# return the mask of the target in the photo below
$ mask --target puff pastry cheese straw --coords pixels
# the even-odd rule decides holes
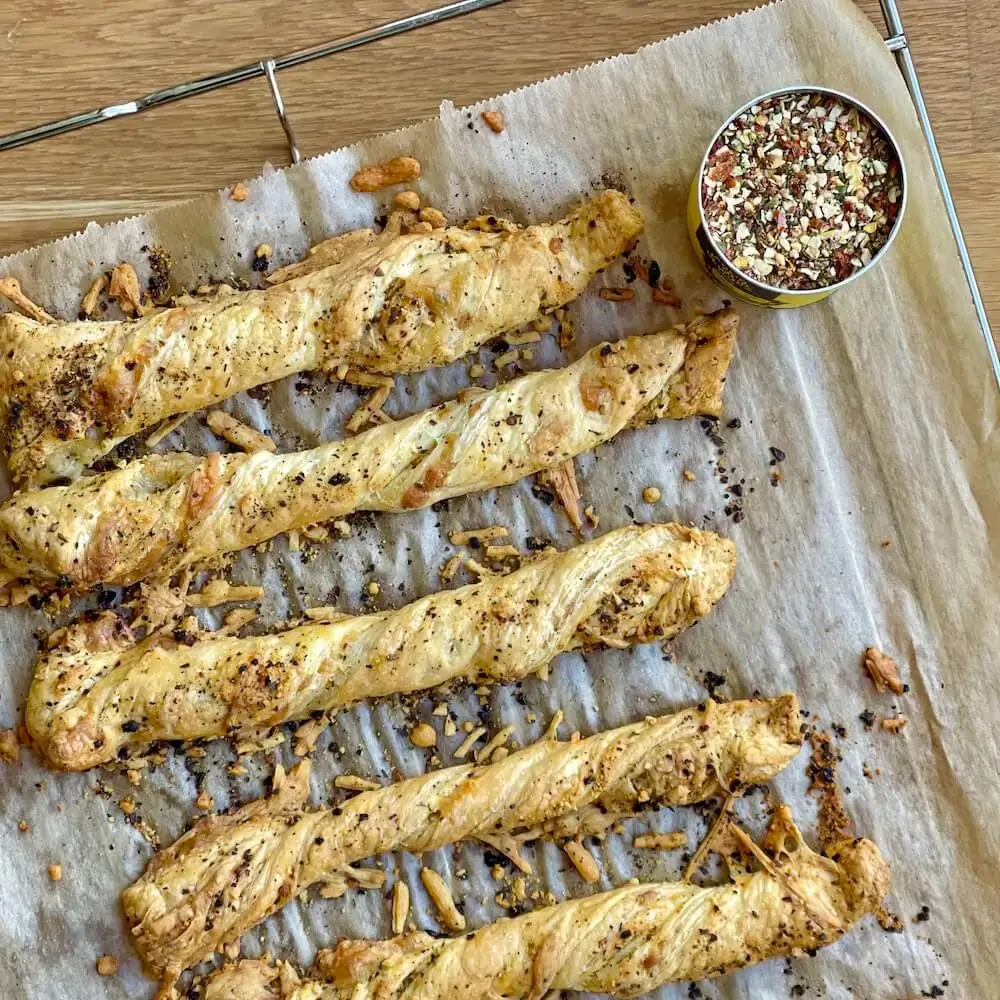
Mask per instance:
[[[560,652],[610,642],[617,646],[671,637],[708,612],[731,582],[735,561],[734,544],[714,534],[673,524],[626,527],[571,549],[538,558],[517,571],[458,589],[437,592],[399,609],[247,637],[206,637],[189,646],[156,636],[136,645],[114,612],[72,625],[58,645],[39,655],[26,709],[26,722],[37,749],[51,767],[77,770],[114,760],[124,748],[157,741],[220,737],[252,738],[282,722],[348,706],[364,698],[421,690],[462,678],[477,683],[516,680],[543,668]]]
[[[582,991],[622,998],[643,995],[665,984],[712,977],[778,957],[817,949],[838,940],[863,918],[873,913],[889,888],[889,868],[874,842],[864,839],[843,843],[828,857],[815,853],[799,840],[793,850],[751,874],[741,874],[720,886],[700,887],[687,882],[635,885],[564,902],[519,917],[501,919],[461,938],[436,939],[420,931],[384,941],[347,941],[317,957],[317,973],[324,978],[301,981],[290,967],[251,959],[226,967],[208,979],[197,995],[206,1000],[477,1000],[491,996],[508,1000],[540,1000],[561,995],[561,991]]]
[[[502,333],[529,322],[578,296],[595,274],[625,250],[642,230],[642,216],[619,191],[605,190],[561,222],[495,232],[449,228],[412,234],[358,232],[333,240],[340,252],[316,256],[328,266],[291,269],[292,279],[265,290],[244,291],[194,305],[169,308],[135,321],[43,324],[21,316],[0,315],[0,434],[15,484],[25,487],[74,476],[129,436],[145,431],[165,418],[207,407],[252,387],[298,372],[346,366],[359,372],[388,375],[447,364]]]
[[[0,509],[0,586],[22,581],[43,588],[83,589],[96,584],[130,584],[149,576],[166,577],[186,566],[262,542],[284,532],[360,511],[410,511],[447,498],[509,484],[589,450],[626,429],[661,418],[718,412],[738,318],[728,309],[673,330],[600,345],[566,368],[528,374],[488,391],[474,391],[400,421],[372,428],[357,437],[292,454],[156,455],[134,461],[117,470],[70,484],[17,494]]]
[[[364,858],[399,849],[421,854],[471,837],[502,847],[543,836],[562,837],[603,831],[617,819],[657,805],[685,805],[771,778],[795,756],[802,742],[795,696],[707,705],[598,734],[575,742],[541,741],[491,765],[451,767],[355,796],[332,810],[310,808],[308,773],[305,762],[287,776],[277,793],[225,815],[203,819],[171,847],[155,857],[142,877],[123,894],[123,907],[137,948],[150,971],[168,982],[243,933],[313,884],[343,878],[342,869]]]

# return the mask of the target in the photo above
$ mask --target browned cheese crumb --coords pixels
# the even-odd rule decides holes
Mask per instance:
[[[598,293],[601,298],[607,301],[625,301],[634,299],[635,295],[634,290],[630,288],[610,287],[602,287]]]
[[[825,849],[851,837],[852,823],[844,807],[837,775],[839,756],[828,733],[815,731],[810,734],[811,755],[807,770],[810,781],[809,792],[819,797],[819,809],[818,822],[820,843]]]
[[[444,927],[453,933],[458,933],[464,931],[466,924],[465,919],[455,904],[451,891],[441,876],[434,870],[427,868],[422,868],[420,874],[421,880],[435,907],[439,919]]]
[[[898,715],[892,718],[886,718],[881,721],[882,728],[895,734],[899,733],[907,723],[907,718],[902,715]]]
[[[683,831],[675,831],[673,832],[656,834],[650,833],[636,836],[633,841],[633,846],[637,849],[672,850],[687,847],[687,834]]]
[[[654,486],[646,486],[642,492],[642,498],[645,503],[654,504],[660,500],[662,495],[660,489]]]
[[[80,310],[80,315],[84,317],[90,317],[94,312],[97,307],[100,294],[108,287],[108,280],[107,275],[103,274],[94,279],[81,301]]]
[[[877,691],[883,693],[888,690],[897,695],[905,693],[907,688],[899,676],[897,665],[891,657],[875,647],[868,647],[864,652],[863,665]]]
[[[11,276],[0,278],[0,294],[25,315],[37,322],[44,323],[54,323],[55,319],[48,313],[24,294],[18,280]]]
[[[206,422],[213,433],[246,452],[251,453],[262,451],[272,452],[276,451],[276,444],[271,438],[221,410],[210,410],[206,416]]]
[[[350,180],[350,186],[357,192],[373,192],[393,185],[412,182],[421,176],[421,166],[418,160],[404,156],[394,158],[380,164],[370,164],[359,169]]]
[[[690,482],[695,481],[696,477],[694,473],[691,470],[685,469],[682,474],[684,480]]]
[[[239,182],[232,187],[229,196],[231,200],[238,202],[243,202],[249,197],[250,191],[249,187],[244,182]]]
[[[202,790],[195,801],[195,807],[200,810],[205,811],[210,811],[214,806],[214,799],[209,795],[207,791]]]
[[[19,762],[20,746],[16,731],[12,729],[0,730],[0,759],[10,763],[15,763]]]
[[[680,309],[682,303],[678,295],[674,292],[657,287],[652,290],[652,299],[654,303]]]
[[[873,913],[883,930],[893,933],[898,933],[902,931],[904,926],[902,919],[899,915],[887,909],[884,904],[880,904]]]
[[[490,130],[496,134],[500,134],[504,131],[505,125],[502,112],[495,110],[487,110],[480,113],[481,117]]]
[[[111,272],[108,297],[117,302],[123,313],[130,315],[141,314],[144,310],[141,291],[137,275],[133,266],[126,261],[115,266]]]
[[[21,819],[18,823],[18,830],[22,833],[26,833],[31,830],[31,826],[25,819]]]
[[[437,229],[444,228],[447,224],[447,220],[443,213],[435,208],[427,206],[419,210],[418,218],[422,222],[430,223],[433,229]]]
[[[48,865],[47,871],[51,881],[60,881],[62,878],[62,866],[58,863],[53,863]]]
[[[111,976],[117,973],[119,966],[118,958],[110,955],[104,954],[97,959],[96,965],[96,969],[99,975],[104,976]]]

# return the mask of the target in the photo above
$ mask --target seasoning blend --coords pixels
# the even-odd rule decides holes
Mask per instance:
[[[818,302],[877,263],[897,233],[906,202],[905,172],[898,147],[884,123],[859,101],[832,89],[795,86],[763,95],[738,110],[714,136],[692,186],[688,210],[689,228],[697,255],[713,279],[740,299],[769,307],[786,308]]]

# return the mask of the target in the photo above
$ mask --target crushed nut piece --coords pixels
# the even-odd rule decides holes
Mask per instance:
[[[454,736],[457,732],[457,726],[453,719],[449,716],[445,720],[443,731],[446,737]]]
[[[633,299],[635,296],[634,290],[630,288],[603,287],[598,291],[599,297],[607,301],[625,301]]]
[[[496,134],[502,133],[505,127],[504,118],[502,112],[495,110],[486,110],[481,113],[481,117],[490,130]]]
[[[53,863],[48,865],[47,871],[51,881],[60,881],[62,878],[62,866],[58,863]]]
[[[646,486],[642,492],[642,498],[645,503],[654,504],[660,501],[662,495],[660,489],[654,486]]]
[[[209,795],[207,791],[203,790],[198,796],[194,803],[196,808],[203,811],[208,811],[214,808],[214,799]]]
[[[414,212],[418,212],[421,206],[421,202],[419,194],[415,191],[411,190],[404,190],[396,194],[394,198],[394,204],[401,209]]]
[[[482,364],[477,362],[470,366],[468,372],[470,378],[478,378],[485,374],[486,369]]]
[[[351,178],[350,185],[356,192],[373,192],[392,185],[411,182],[421,177],[421,165],[415,158],[403,156],[394,158],[380,164],[370,164],[359,169]]]
[[[81,301],[80,310],[80,315],[84,317],[90,317],[94,312],[97,306],[100,294],[108,287],[108,277],[103,273],[94,279]]]
[[[393,888],[391,917],[393,934],[398,936],[402,934],[405,929],[406,920],[408,915],[410,902],[410,894],[407,884],[401,881],[397,881]]]
[[[463,759],[469,752],[474,744],[485,735],[486,731],[485,727],[476,727],[471,730],[459,746],[454,752],[453,756],[457,759]]]
[[[20,746],[16,731],[11,729],[0,730],[0,759],[10,763],[15,763],[19,762]]]
[[[444,702],[440,702],[433,708],[431,715],[437,717],[447,717],[448,713],[448,705]]]
[[[674,850],[687,846],[687,834],[683,831],[676,831],[668,833],[649,833],[636,836],[633,841],[633,847],[637,849]]]
[[[447,219],[444,214],[435,208],[428,206],[420,209],[418,217],[421,222],[429,223],[435,229],[445,228],[447,224]]]
[[[514,364],[520,359],[521,351],[515,348],[497,355],[494,361],[494,365],[497,370],[501,370]]]
[[[117,973],[119,966],[119,960],[115,957],[107,954],[103,954],[96,960],[96,969],[99,975],[104,976],[110,976]]]
[[[509,725],[500,729],[489,742],[476,752],[475,757],[476,761],[486,761],[496,749],[503,746],[514,732],[515,726]]]
[[[902,715],[898,715],[892,718],[886,718],[881,721],[882,728],[895,734],[899,733],[907,723],[907,718]]]
[[[897,665],[893,659],[880,650],[874,647],[869,647],[864,651],[863,666],[869,675],[877,692],[882,693],[888,690],[897,695],[901,695],[907,691],[907,687],[899,676]]]
[[[0,278],[0,294],[25,315],[39,323],[53,323],[57,321],[40,306],[35,303],[24,294],[18,280],[11,276]]]
[[[466,924],[465,919],[456,906],[451,892],[444,880],[438,873],[428,868],[422,868],[420,874],[421,880],[429,895],[441,922],[448,930],[454,933],[464,931]]]
[[[590,884],[596,883],[600,878],[600,870],[594,857],[579,839],[563,844],[563,849],[583,879]]]
[[[476,547],[483,542],[508,537],[510,533],[505,526],[497,525],[487,527],[453,532],[449,533],[449,539],[452,544],[463,546],[471,544]]]
[[[433,726],[427,723],[419,723],[410,732],[409,736],[411,743],[417,747],[427,749],[435,746],[437,742],[437,734]]]

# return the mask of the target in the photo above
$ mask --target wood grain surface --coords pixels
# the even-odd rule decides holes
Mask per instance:
[[[500,6],[282,73],[280,83],[303,155],[310,155],[435,114],[442,98],[462,105],[751,7],[736,0],[511,0]],[[6,0],[0,7],[0,73],[6,98],[0,105],[0,134],[105,103],[128,99],[159,87],[309,45],[435,5],[433,0],[351,0],[335,4],[310,0],[281,5],[254,0],[112,0],[97,5],[70,0]],[[78,230],[90,219],[103,221],[153,209],[258,173],[263,163],[287,164],[287,149],[263,78],[217,92],[0,155],[0,255]],[[992,179],[1000,166],[1000,81],[994,69],[1000,52],[1000,29],[993,0],[900,0],[903,16],[988,309],[1000,321],[1000,193]],[[882,27],[878,0],[859,0],[860,6]]]

